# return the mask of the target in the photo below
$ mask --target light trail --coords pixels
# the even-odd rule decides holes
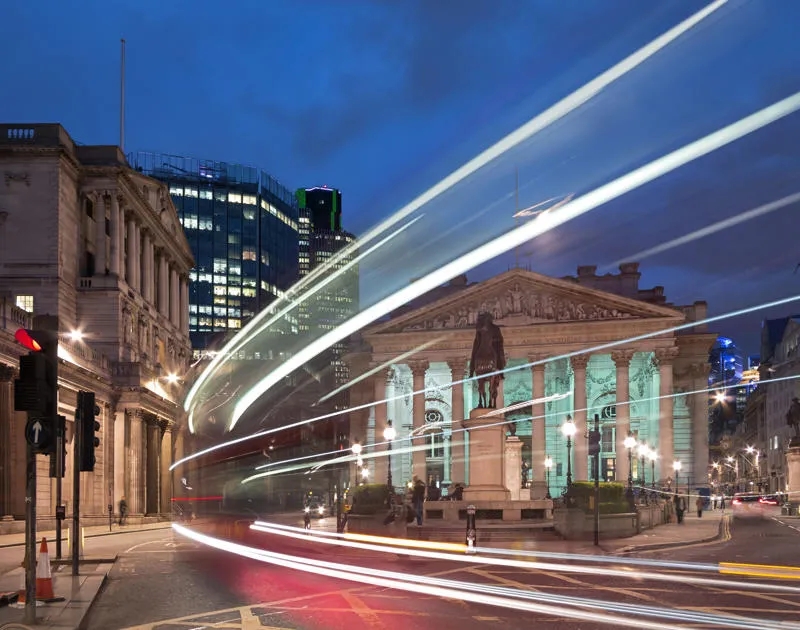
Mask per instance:
[[[269,389],[332,345],[348,337],[377,319],[457,276],[507,251],[555,228],[683,166],[793,113],[800,109],[800,91],[792,95],[632,171],[574,200],[555,211],[544,214],[484,244],[446,264],[406,287],[363,310],[344,323],[313,341],[269,373],[243,394],[234,407],[229,429],[233,427],[247,410]]]
[[[726,4],[728,0],[716,0],[700,10],[610,68],[580,88],[556,103],[472,159],[365,234],[359,240],[343,249],[334,259],[287,292],[290,296],[297,293],[320,274],[334,266],[342,259],[358,252],[368,243],[434,199],[510,150],[561,119],[590,100],[620,78],[639,66],[693,28],[697,24]],[[217,369],[222,361],[244,342],[269,312],[257,316],[233,339],[228,343],[200,376],[188,393],[183,407],[188,411],[201,386]],[[306,294],[297,297],[300,302],[308,298]],[[343,270],[331,275],[331,279],[339,276]],[[293,299],[287,295],[286,301]]]
[[[254,337],[276,322],[300,304],[311,297],[366,257],[399,235],[420,219],[420,215],[385,237],[369,248],[359,253],[355,257],[329,276],[312,285],[310,289],[297,298],[299,302],[294,302],[295,298],[288,297],[289,293],[309,284],[313,278],[327,270],[333,265],[333,261],[329,261],[327,265],[318,269],[295,285],[286,295],[267,307],[259,313],[231,340],[222,349],[199,376],[188,392],[184,404],[184,410],[189,411],[193,401],[202,385],[212,376],[216,373],[222,362],[226,360]],[[262,324],[262,320],[272,313],[276,313],[271,318]],[[284,307],[283,302],[288,302]]]
[[[640,579],[687,584],[694,584],[716,588],[729,587],[741,588],[745,586],[756,590],[800,594],[800,588],[786,585],[751,582],[744,583],[725,579],[697,577],[671,573],[660,573],[636,570],[624,570],[607,567],[600,567],[529,560],[519,560],[507,557],[485,557],[472,554],[458,554],[399,546],[392,546],[334,538],[310,536],[306,530],[282,525],[278,527],[262,521],[257,521],[249,527],[254,531],[306,541],[313,540],[318,543],[383,553],[407,555],[421,558],[505,567],[511,567],[529,570],[541,570],[619,578],[627,580]],[[621,560],[617,564],[625,564]]]
[[[420,594],[510,609],[623,626],[656,630],[674,630],[681,626],[653,622],[640,619],[628,619],[618,616],[536,603],[442,586],[422,585],[417,575],[364,569],[349,565],[319,561],[310,561],[293,556],[265,551],[205,535],[174,523],[173,528],[177,533],[202,544],[247,558],[319,575]],[[367,571],[375,575],[366,575]]]
[[[794,203],[800,202],[800,193],[796,193],[741,213],[679,237],[611,263],[608,267],[613,268],[628,260],[640,260],[708,236],[734,226],[778,210]]]

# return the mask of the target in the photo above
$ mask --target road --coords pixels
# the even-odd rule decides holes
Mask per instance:
[[[120,557],[87,620],[88,630],[135,628],[139,630],[172,630],[178,628],[242,628],[341,629],[380,628],[410,630],[429,628],[463,630],[488,626],[523,627],[568,628],[607,628],[613,626],[573,619],[562,613],[533,613],[423,594],[409,593],[382,586],[370,586],[263,563],[208,548],[182,537],[163,533],[131,546]],[[795,581],[659,570],[641,566],[641,570],[677,577],[680,582],[665,582],[635,573],[620,560],[599,574],[570,573],[561,568],[526,569],[506,566],[485,566],[476,559],[465,563],[349,550],[265,534],[254,534],[247,543],[283,553],[311,558],[318,562],[337,562],[412,574],[541,593],[657,607],[674,607],[697,613],[732,614],[763,620],[794,621],[800,617],[800,588],[794,593],[759,592],[750,587],[755,582],[800,587],[799,579]],[[800,567],[800,532],[769,518],[756,524],[734,524],[730,541],[646,554],[641,557],[704,562],[731,561],[740,563],[792,565]],[[735,586],[699,585],[683,581],[690,576],[737,581]],[[631,573],[631,579],[611,576],[609,570],[622,568]],[[661,620],[672,625],[682,623],[676,618]],[[571,562],[576,571],[587,562]]]

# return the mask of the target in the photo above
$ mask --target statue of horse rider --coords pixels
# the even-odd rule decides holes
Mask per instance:
[[[505,377],[501,374],[495,374],[491,376],[483,376],[504,369],[506,365],[502,333],[499,326],[494,323],[491,313],[481,313],[478,317],[476,325],[476,335],[473,345],[470,363],[470,377],[478,374],[479,408],[495,408],[500,381]],[[489,391],[485,392],[488,384]]]

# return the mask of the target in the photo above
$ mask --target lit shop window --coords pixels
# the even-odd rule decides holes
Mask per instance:
[[[15,302],[17,307],[31,313],[34,311],[34,300],[33,295],[18,295]]]

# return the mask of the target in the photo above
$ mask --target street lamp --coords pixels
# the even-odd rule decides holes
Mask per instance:
[[[553,461],[551,457],[547,455],[544,462],[544,465],[546,469],[546,476],[547,488],[546,499],[551,499],[550,490],[550,477],[551,469],[553,465]]]
[[[567,442],[566,444],[567,448],[567,491],[568,493],[572,483],[571,462],[571,456],[572,438],[578,429],[572,419],[571,415],[567,415],[567,419],[561,429],[563,434],[566,438]]]
[[[650,449],[646,443],[642,442],[642,443],[638,445],[638,451],[640,458],[640,486],[646,486],[645,463],[646,458],[649,456]]]
[[[391,419],[389,421],[383,433],[384,438],[388,443],[387,449],[388,453],[387,459],[388,467],[387,484],[392,494],[394,493],[392,475],[392,465],[391,460],[392,442],[396,436],[396,431],[392,425]]]
[[[627,449],[629,464],[627,487],[627,492],[626,492],[629,503],[633,504],[633,490],[632,461],[632,451],[637,442],[635,438],[630,433],[625,439],[623,443],[624,447]]]
[[[678,493],[679,483],[679,475],[682,465],[680,460],[675,460],[673,463],[673,467],[675,474],[675,496],[677,500],[679,492]]]
[[[651,464],[651,485],[654,492],[656,487],[655,482],[655,463],[658,458],[658,455],[655,449],[649,449],[649,457]]]

